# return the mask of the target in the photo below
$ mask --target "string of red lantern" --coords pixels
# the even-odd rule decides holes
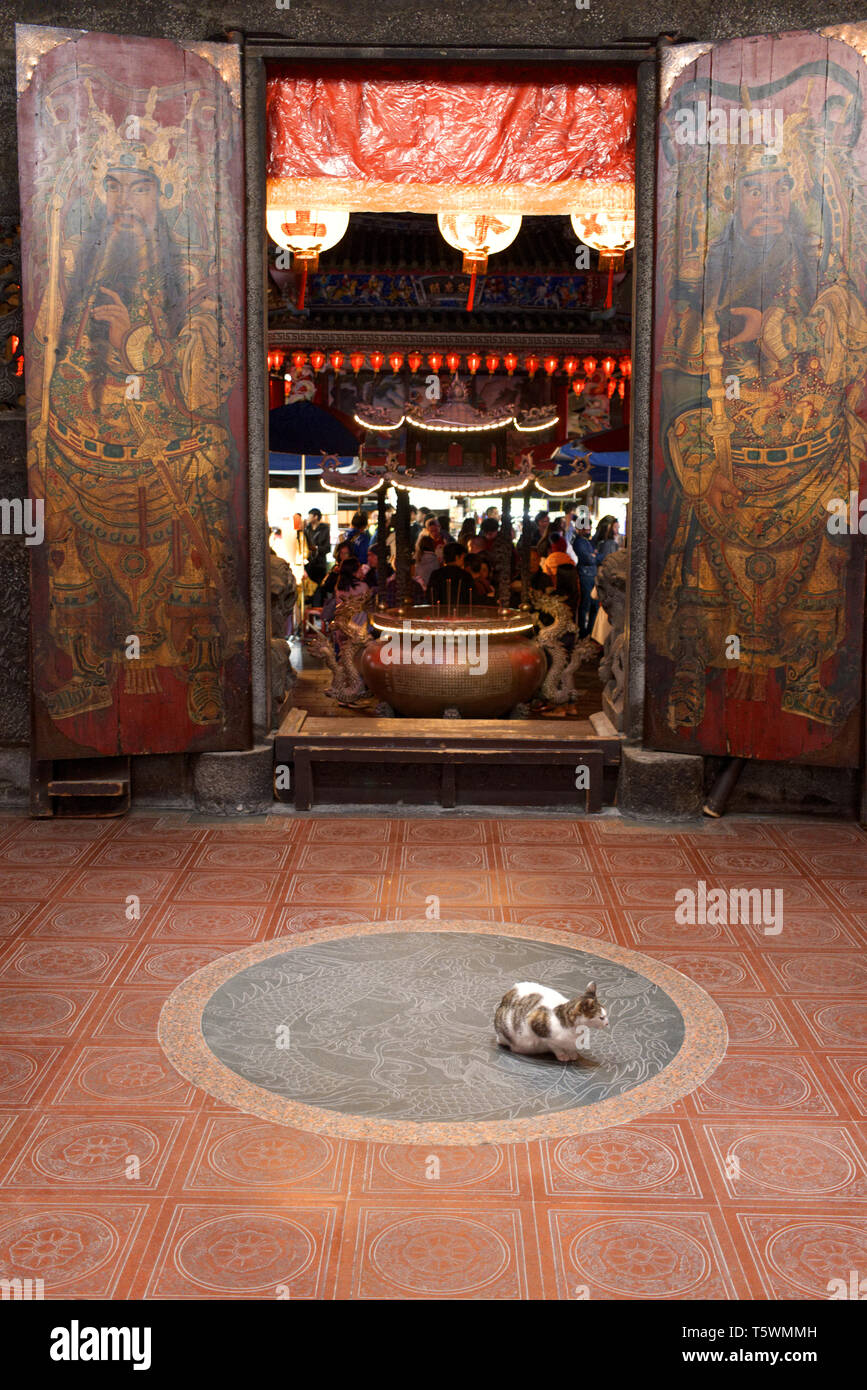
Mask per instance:
[[[580,368],[586,378],[592,378],[601,367],[607,386],[613,386],[622,397],[619,386],[632,377],[631,354],[622,354],[618,359],[609,354],[599,361],[591,355],[580,360],[568,355],[562,361],[552,354],[541,358],[532,353],[523,358],[523,366],[532,380],[542,365],[549,378],[561,370],[571,380]],[[299,373],[308,361],[315,372],[321,372],[327,360],[336,374],[340,372],[346,359],[344,352],[336,350],[327,355],[323,351],[314,350],[307,354],[299,350],[288,356],[293,369]],[[509,376],[513,375],[521,361],[513,351],[502,356],[491,353],[482,358],[479,352],[473,351],[466,355],[466,368],[474,376],[483,363],[489,373],[494,374],[503,366]],[[378,350],[367,352],[357,350],[349,354],[349,361],[356,376],[368,362],[374,373],[379,373],[385,361],[385,354]],[[448,353],[432,352],[427,355],[427,364],[432,372],[439,373],[445,365],[452,374],[459,372],[462,355],[451,349]],[[399,373],[405,362],[414,375],[424,363],[423,354],[415,350],[405,354],[396,350],[389,354],[388,361],[393,373]],[[288,354],[275,348],[267,353],[267,366],[270,373],[281,373]],[[578,384],[573,380],[573,389],[578,390]],[[612,380],[619,373],[619,382]]]

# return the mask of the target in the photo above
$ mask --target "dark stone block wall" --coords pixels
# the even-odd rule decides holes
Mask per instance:
[[[415,45],[536,49],[541,59],[565,48],[596,48],[631,40],[711,40],[857,21],[866,17],[865,0],[796,0],[758,5],[755,0],[590,0],[588,9],[576,9],[574,0],[483,0],[449,0],[445,3],[422,3],[418,0],[390,0],[384,5],[360,4],[353,0],[291,0],[290,9],[279,9],[273,0],[163,0],[130,7],[128,0],[71,0],[63,5],[42,0],[0,0],[0,224],[15,225],[18,214],[14,45],[15,22],[192,40],[220,40],[231,30],[278,36],[298,45],[358,45],[370,48]],[[27,555],[21,538],[0,538],[0,763],[9,749],[20,762],[28,738]],[[0,498],[25,495],[25,446],[22,414],[0,397]],[[159,801],[160,767],[141,767],[134,776],[143,802]],[[190,769],[173,764],[166,789],[184,801]],[[649,279],[645,276],[641,302],[636,302],[636,323],[646,325],[650,308]],[[10,317],[0,319],[0,347],[15,328]],[[635,419],[636,438],[642,434],[645,459],[648,422]],[[841,789],[847,814],[853,788]],[[630,683],[633,693],[642,680],[637,668]],[[818,769],[814,781],[825,781]]]

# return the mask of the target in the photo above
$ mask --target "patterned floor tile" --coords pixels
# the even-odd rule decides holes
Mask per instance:
[[[283,901],[299,907],[352,903],[361,908],[368,908],[380,900],[383,889],[383,876],[356,872],[350,875],[332,874],[294,873],[289,876],[283,894]]]
[[[712,996],[720,992],[765,993],[765,988],[754,967],[745,954],[739,952],[683,951],[662,951],[655,949],[647,950],[647,954],[657,959],[663,959],[674,968],[696,982]]]
[[[529,911],[523,908],[511,908],[504,912],[497,908],[493,909],[502,919],[525,924],[536,929],[573,932],[577,934],[613,940],[621,940],[614,925],[612,910],[593,908],[582,911],[574,911],[569,909]]]
[[[681,923],[676,920],[674,905],[666,909],[647,911],[632,909],[622,909],[622,915],[629,929],[631,939],[638,949],[670,947],[696,947],[710,945],[723,947],[735,944],[736,938],[731,927],[720,923]]]
[[[75,1060],[68,1074],[52,1097],[52,1101],[65,1107],[76,1106],[87,1108],[104,1105],[113,1109],[124,1107],[150,1107],[182,1108],[197,1104],[200,1098],[195,1088],[178,1075],[165,1059],[159,1047],[86,1046]]]
[[[53,868],[73,866],[85,860],[91,851],[91,845],[89,841],[55,839],[51,841],[24,840],[17,838],[0,848],[0,873],[9,868],[24,866],[28,868],[49,865]]]
[[[79,1113],[74,1116],[43,1115],[17,1152],[7,1154],[0,1186],[13,1191],[60,1186],[64,1188],[82,1187],[129,1193],[151,1191],[159,1186],[184,1123],[183,1117],[164,1115],[91,1115]]]
[[[782,1016],[779,1007],[768,999],[749,999],[738,996],[718,995],[717,1000],[724,1013],[729,1034],[729,1047],[734,1048],[790,1048],[796,1046],[798,1042]]]
[[[438,899],[443,916],[453,906],[467,906],[490,903],[492,899],[491,875],[487,873],[450,872],[446,870],[395,874],[386,887],[385,899],[391,904],[413,908],[417,916],[423,915],[430,898]]]
[[[766,1057],[755,1055],[745,1057],[741,1055],[726,1058],[710,1079],[692,1093],[691,1100],[700,1113],[725,1115],[761,1112],[767,1116],[775,1118],[790,1116],[833,1116],[837,1112],[833,1102],[819,1082],[812,1063],[797,1055]]]
[[[298,1190],[334,1195],[343,1192],[348,1178],[350,1146],[343,1141],[316,1134],[261,1122],[253,1117],[235,1115],[207,1120],[181,1186],[185,1192],[244,1192]]]
[[[53,904],[41,909],[33,920],[33,937],[102,939],[106,938],[133,939],[148,931],[160,909],[141,900],[137,894],[129,894],[112,903],[95,903],[77,904],[73,903]]]
[[[0,987],[0,1037],[6,1041],[14,1041],[22,1037],[69,1038],[76,1034],[87,1011],[97,998],[97,990],[72,987],[63,989],[34,988],[26,985],[13,986],[3,983]]]
[[[153,870],[146,867],[131,866],[128,870],[102,868],[85,870],[79,873],[72,872],[63,886],[62,896],[65,900],[78,903],[87,902],[124,905],[132,893],[144,902],[151,903],[163,900],[176,882],[176,874],[167,870]]]
[[[483,872],[495,867],[493,859],[494,849],[484,844],[461,845],[448,842],[444,844],[411,844],[400,846],[399,870],[403,872],[418,870],[439,870],[447,873],[462,871]]]
[[[195,902],[206,904],[238,903],[244,905],[269,903],[283,886],[284,876],[278,872],[256,871],[245,872],[241,870],[227,871],[213,869],[209,870],[191,870],[181,875],[174,890],[173,901],[178,903]]]
[[[826,1062],[854,1105],[856,1114],[867,1117],[867,1063],[863,1058],[863,1053],[856,1056],[828,1056]]]
[[[178,946],[150,945],[145,947],[128,966],[122,980],[126,984],[156,984],[171,985],[186,977],[231,950],[229,946],[221,948],[190,943]]]
[[[544,1192],[548,1197],[585,1196],[650,1200],[700,1198],[702,1193],[680,1126],[636,1123],[618,1128],[556,1141],[544,1141],[539,1144],[540,1169],[544,1183]]]
[[[176,837],[167,837],[159,839],[112,840],[96,848],[88,862],[95,868],[148,869],[178,869],[188,861],[194,851],[192,846]]]
[[[0,988],[7,983],[25,982],[35,984],[62,982],[76,983],[80,982],[111,983],[128,950],[123,944],[111,942],[29,942],[20,943],[0,964]]]
[[[706,877],[716,880],[719,875],[742,875],[751,880],[761,878],[764,886],[774,887],[779,877],[787,878],[798,874],[799,868],[794,858],[785,852],[771,847],[748,848],[744,846],[736,848],[698,848],[695,852],[702,871]]]
[[[687,882],[695,876],[696,867],[693,861],[695,856],[685,849],[674,845],[650,842],[646,844],[614,845],[605,844],[592,854],[593,864],[607,874],[618,875],[645,872],[655,875],[675,874],[684,875]]]
[[[149,924],[153,936],[159,938],[232,941],[241,944],[257,939],[263,929],[270,910],[268,906],[218,902],[210,904],[172,905],[161,910]]]
[[[751,1199],[791,1202],[867,1199],[867,1170],[862,1159],[845,1129],[837,1125],[813,1124],[807,1129],[741,1122],[734,1124],[712,1123],[704,1126],[718,1173],[730,1198],[736,1203]]]
[[[732,1300],[742,1293],[734,1276],[738,1268],[724,1250],[710,1213],[663,1212],[614,1214],[604,1209],[575,1211],[552,1206],[548,1213],[550,1237],[553,1246],[556,1278],[556,1296],[562,1299],[619,1300]]]
[[[104,1299],[116,1296],[122,1272],[147,1209],[143,1204],[112,1202],[67,1202],[61,1197],[51,1201],[29,1201],[26,1208],[0,1204],[0,1278],[38,1279],[43,1281],[45,1299]]]
[[[341,817],[337,818],[323,817],[308,820],[302,823],[304,828],[304,842],[309,844],[331,842],[349,845],[364,843],[384,843],[390,840],[393,827],[401,823],[386,818],[368,817]]]
[[[550,874],[528,873],[503,873],[502,878],[505,900],[514,906],[538,907],[541,902],[553,906],[561,906],[565,909],[593,906],[604,908],[610,904],[604,881],[589,874],[572,876],[561,872],[555,877]]]
[[[522,1187],[518,1157],[526,1158],[525,1146],[491,1144],[474,1148],[383,1145],[372,1143],[361,1148],[362,1171],[358,1190],[372,1194],[403,1195],[417,1200],[423,1191],[435,1203],[443,1196],[486,1198],[522,1197]]]
[[[867,1225],[861,1220],[851,1220],[833,1216],[803,1215],[788,1212],[770,1214],[741,1214],[737,1217],[748,1252],[755,1263],[764,1291],[763,1297],[771,1299],[829,1299],[833,1293],[838,1297],[851,1297],[852,1273],[856,1290],[867,1266]],[[863,1291],[853,1296],[863,1297]]]
[[[0,1044],[0,1105],[27,1105],[52,1082],[57,1064],[64,1056],[64,1049],[59,1046],[29,1043],[25,1045],[11,1046]]]
[[[282,1201],[279,1205],[233,1206],[187,1203],[174,1206],[165,1235],[149,1261],[152,1271],[143,1292],[146,1298],[188,1299],[205,1297],[307,1300],[325,1298],[328,1261],[340,1216],[340,1208],[334,1205],[292,1206]]]
[[[297,856],[298,850],[294,843],[284,844],[277,840],[253,841],[240,842],[205,842],[195,848],[190,866],[200,870],[223,869],[243,873],[259,870],[269,872],[280,871],[290,855]]]
[[[152,1042],[156,1039],[158,1018],[165,996],[165,990],[151,988],[147,989],[118,988],[109,995],[105,1001],[104,1012],[92,1028],[92,1037],[102,1042],[134,1043]]]
[[[352,925],[362,917],[369,916],[356,909],[344,909],[337,907],[320,908],[316,907],[298,910],[293,907],[281,907],[273,917],[267,933],[269,939],[277,936],[297,934],[324,928]]]
[[[340,844],[330,841],[323,843],[315,842],[300,846],[293,856],[291,866],[293,870],[299,870],[330,873],[367,873],[384,870],[390,865],[390,846],[378,843],[350,844]]]
[[[0,903],[0,940],[10,939],[22,933],[28,922],[32,924],[42,905],[38,900],[26,900],[24,901]]]
[[[784,991],[812,989],[836,995],[867,992],[867,963],[858,953],[842,951],[826,952],[814,950],[809,952],[768,954],[767,967],[778,980]]]
[[[347,1234],[347,1244],[352,1237],[352,1279],[343,1296],[361,1300],[413,1300],[434,1298],[438,1300],[519,1300],[528,1298],[528,1271],[520,1209],[487,1209],[452,1202],[437,1204],[436,1211],[363,1204],[355,1212],[355,1231]]]
[[[501,844],[529,846],[539,844],[569,845],[577,843],[588,844],[591,837],[590,824],[568,819],[544,820],[520,818],[516,820],[506,819],[494,823],[494,834]],[[415,835],[406,838],[419,838]],[[454,834],[449,838],[458,838]]]

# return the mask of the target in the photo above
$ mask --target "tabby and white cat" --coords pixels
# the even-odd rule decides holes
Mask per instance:
[[[586,1044],[586,1029],[608,1027],[608,1013],[598,1000],[594,981],[589,983],[583,995],[570,999],[553,989],[535,982],[520,982],[507,992],[495,1013],[496,1042],[519,1054],[537,1054],[553,1052],[559,1062],[575,1061]]]

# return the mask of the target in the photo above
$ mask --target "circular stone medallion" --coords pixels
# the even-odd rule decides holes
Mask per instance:
[[[727,1034],[721,1011],[698,985],[662,963],[622,947],[565,933],[463,920],[368,923],[264,942],[210,963],[177,987],[162,1008],[159,1042],[175,1069],[220,1101],[277,1123],[339,1136],[395,1143],[474,1144],[572,1135],[613,1126],[669,1104],[701,1083],[726,1054]],[[609,1029],[591,1030],[589,1044],[576,1063],[560,1064],[552,1055],[518,1056],[495,1043],[493,1013],[506,991],[521,980],[536,980],[574,998],[592,979],[611,1019]]]

